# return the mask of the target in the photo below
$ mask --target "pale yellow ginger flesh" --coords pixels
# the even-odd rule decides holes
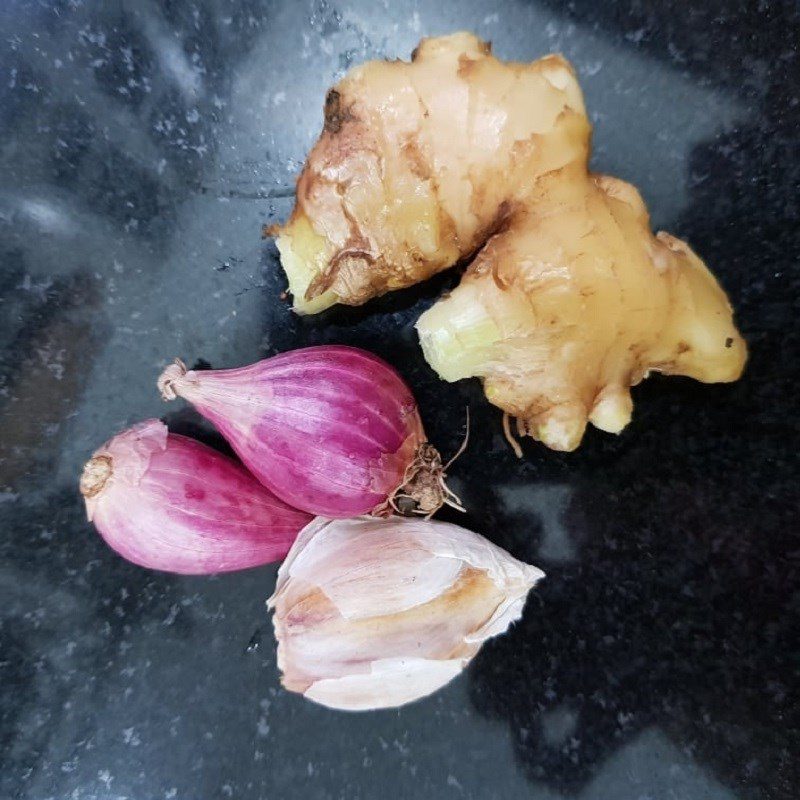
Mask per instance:
[[[278,245],[298,312],[315,313],[337,302],[356,305],[392,289],[412,285],[478,252],[458,288],[423,315],[417,325],[426,359],[444,380],[482,377],[488,399],[518,421],[518,429],[558,450],[572,450],[579,445],[587,423],[617,434],[631,419],[630,389],[651,371],[685,375],[707,382],[733,381],[742,373],[747,349],[734,325],[728,299],[706,267],[686,244],[662,232],[653,237],[643,200],[632,185],[588,172],[590,130],[579,86],[569,63],[554,55],[529,64],[504,63],[491,56],[488,45],[468,33],[422,41],[410,62],[371,62],[353,70],[327,95],[325,128],[298,181],[296,205],[288,224],[279,230]]]
[[[705,265],[686,244],[665,233],[651,235],[646,208],[635,187],[614,178],[586,174],[583,164],[574,164],[542,178],[529,206],[502,232],[491,238],[463,277],[459,286],[420,317],[417,328],[427,361],[445,381],[480,376],[488,399],[519,421],[521,430],[556,450],[572,450],[579,445],[588,420],[602,430],[618,434],[631,419],[632,403],[629,389],[652,371],[689,376],[705,382],[727,382],[740,377],[746,357],[746,345],[735,328],[727,298]]]

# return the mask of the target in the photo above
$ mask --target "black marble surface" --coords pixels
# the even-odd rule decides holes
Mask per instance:
[[[265,798],[514,798],[602,800],[793,798],[800,796],[798,682],[798,440],[800,191],[800,19],[795,2],[467,2],[291,0],[3,0],[0,17],[0,797],[30,800]],[[420,36],[467,27],[491,39],[500,57],[525,59],[560,50],[576,63],[595,125],[595,166],[639,185],[657,225],[687,239],[706,257],[731,296],[752,352],[747,374],[737,385],[707,387],[682,379],[652,379],[635,390],[635,420],[618,439],[590,430],[579,453],[561,456],[530,443],[518,462],[502,440],[499,414],[483,402],[478,383],[441,384],[424,364],[412,329],[416,317],[458,277],[453,273],[361,308],[299,320],[278,297],[284,285],[273,245],[260,242],[261,225],[289,213],[294,177],[320,127],[323,92],[351,63],[378,56],[407,56]],[[416,390],[430,436],[446,454],[458,445],[465,403],[473,409],[472,445],[455,469],[455,487],[470,509],[466,524],[549,573],[511,633],[487,645],[468,671],[439,694],[401,710],[355,715],[332,712],[280,691],[264,600],[273,587],[275,567],[215,578],[182,578],[144,571],[115,557],[88,526],[75,487],[80,466],[98,443],[133,421],[166,413],[153,387],[159,368],[175,355],[228,367],[299,345],[325,342],[362,344],[395,362]],[[186,408],[168,409],[171,428],[219,442]]]

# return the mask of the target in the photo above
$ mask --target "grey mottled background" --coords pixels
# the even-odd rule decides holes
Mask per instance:
[[[0,9],[0,797],[30,800],[265,798],[534,798],[538,800],[721,800],[798,796],[798,473],[797,452],[800,91],[796,3],[521,1],[368,2],[233,0],[4,0]],[[530,443],[518,463],[501,438],[499,414],[483,402],[478,384],[442,385],[423,362],[412,328],[417,316],[458,277],[451,274],[357,310],[337,309],[310,321],[295,318],[278,296],[284,285],[273,246],[260,240],[260,227],[289,213],[295,176],[320,129],[323,92],[349,65],[374,57],[407,57],[419,38],[466,27],[492,40],[498,56],[522,60],[560,50],[577,66],[595,127],[594,167],[636,183],[651,207],[654,224],[689,240],[708,260],[731,295],[753,354],[745,380],[730,387],[702,387],[681,379],[653,379],[635,391],[635,421],[619,439],[592,430],[579,453],[559,456]],[[430,436],[446,454],[458,446],[465,403],[474,411],[471,448],[455,469],[455,486],[470,509],[467,524],[549,573],[513,632],[487,646],[467,673],[432,698],[399,710],[354,716],[328,711],[280,691],[264,601],[273,587],[274,567],[216,578],[182,578],[146,572],[114,556],[85,521],[75,484],[82,463],[102,440],[134,421],[163,414],[172,428],[221,443],[188,409],[163,406],[153,387],[160,368],[175,355],[221,367],[243,364],[292,346],[343,341],[370,348],[393,361],[415,388]]]

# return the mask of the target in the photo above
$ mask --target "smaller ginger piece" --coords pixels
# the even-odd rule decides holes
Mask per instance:
[[[487,399],[518,420],[518,429],[554,449],[569,451],[579,446],[588,420],[602,430],[618,434],[630,421],[633,406],[629,389],[653,371],[688,376],[704,382],[728,382],[740,377],[746,358],[746,345],[735,327],[726,295],[698,256],[685,243],[663,232],[653,237],[646,208],[636,188],[616,178],[588,174],[582,164],[574,164],[541,178],[532,200],[503,231],[491,238],[452,293],[423,314],[416,325],[426,358],[441,377],[449,381],[475,376],[482,378]]]

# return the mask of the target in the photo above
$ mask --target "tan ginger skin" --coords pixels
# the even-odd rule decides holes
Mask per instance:
[[[591,130],[575,74],[564,58],[551,55],[529,64],[501,62],[491,55],[489,45],[467,32],[422,41],[409,62],[371,62],[355,68],[327,95],[324,131],[311,152],[297,185],[297,204],[287,224],[277,229],[278,245],[298,312],[315,313],[335,303],[357,305],[385,292],[417,283],[477,253],[458,287],[421,316],[417,326],[426,359],[444,380],[480,376],[489,400],[517,420],[519,430],[558,450],[573,450],[580,443],[587,421],[616,434],[631,420],[630,388],[652,371],[690,376],[705,382],[733,381],[742,374],[747,347],[736,329],[727,297],[699,257],[683,242],[665,233],[651,234],[647,210],[637,190],[626,182],[588,172]]]

